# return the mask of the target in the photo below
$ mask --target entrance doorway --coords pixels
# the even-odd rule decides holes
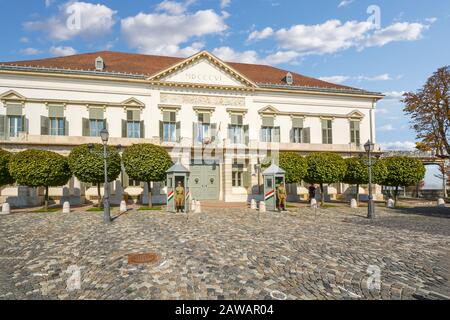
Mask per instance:
[[[192,195],[192,199],[199,200],[218,200],[219,198],[220,185],[219,164],[191,164],[190,169],[190,191]]]

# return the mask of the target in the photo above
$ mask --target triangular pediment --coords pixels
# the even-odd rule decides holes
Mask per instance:
[[[26,99],[27,98],[13,90],[10,90],[0,95],[0,100],[11,101],[25,101]]]
[[[353,111],[346,116],[349,118],[360,118],[358,119],[364,118],[364,114],[358,110],[354,110],[356,111]]]
[[[236,87],[255,88],[256,84],[235,70],[227,64],[208,52],[203,51],[158,73],[149,78],[150,81],[162,83],[187,85],[191,84],[194,85],[220,87]]]
[[[130,98],[120,103],[123,105],[129,107],[144,107],[145,105],[144,103],[135,98]]]
[[[261,114],[278,114],[279,112],[276,108],[270,105],[267,106],[263,108],[258,111]]]

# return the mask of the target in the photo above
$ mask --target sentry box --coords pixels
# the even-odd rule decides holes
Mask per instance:
[[[264,187],[264,199],[266,206],[266,210],[271,211],[277,211],[279,204],[278,205],[277,189],[281,183],[285,183],[285,171],[273,163],[272,163],[270,167],[266,169],[263,173]]]
[[[190,171],[185,167],[179,161],[166,171],[167,179],[167,212],[177,213],[177,196],[177,191],[176,191],[179,181],[184,190],[184,194],[182,198],[182,203],[181,207],[185,214],[189,211],[190,196],[189,183]]]

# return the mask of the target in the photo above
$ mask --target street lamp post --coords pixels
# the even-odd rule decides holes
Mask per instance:
[[[368,155],[368,173],[369,183],[368,187],[369,189],[368,210],[368,219],[375,219],[375,211],[372,190],[372,153],[374,150],[374,145],[369,139],[366,144],[365,143],[364,148]]]
[[[104,149],[103,155],[104,159],[104,221],[109,223],[111,220],[110,212],[109,193],[108,171],[107,164],[107,145],[109,138],[109,134],[108,130],[105,128],[101,130],[100,135],[103,143]]]

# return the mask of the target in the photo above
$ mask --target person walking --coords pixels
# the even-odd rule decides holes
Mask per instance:
[[[178,185],[175,190],[176,198],[175,197],[176,205],[176,212],[179,213],[179,211],[184,212],[185,191],[185,190],[180,180],[178,183]]]
[[[279,211],[287,211],[286,208],[286,189],[283,182],[282,182],[277,189],[277,193],[279,204]]]

